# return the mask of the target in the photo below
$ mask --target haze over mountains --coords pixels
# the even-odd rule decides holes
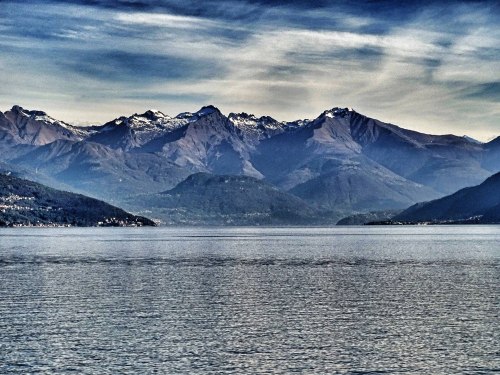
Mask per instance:
[[[302,212],[331,220],[353,214],[381,210],[403,209],[417,202],[435,199],[467,186],[476,185],[500,170],[500,138],[484,144],[464,136],[423,134],[367,117],[349,108],[334,108],[323,112],[316,119],[281,122],[268,116],[258,117],[244,113],[224,115],[216,107],[207,106],[194,113],[183,113],[173,117],[154,110],[115,119],[100,126],[76,127],[54,119],[42,111],[32,111],[16,106],[0,115],[0,134],[1,168],[52,186],[87,194],[119,205],[132,206],[138,211],[152,209],[152,200],[158,206],[157,194],[173,189],[185,199],[206,194],[198,187],[196,193],[188,181],[175,187],[191,175],[202,172],[204,182],[213,181],[208,175],[245,176],[252,180],[228,179],[227,184],[234,184],[233,192],[240,188],[248,191],[247,199],[268,193],[267,199],[261,199],[253,212],[271,212],[269,203],[275,189],[288,203],[290,217]],[[166,209],[172,209],[176,203],[171,198],[163,200]],[[219,194],[216,198],[221,203],[232,197]]]

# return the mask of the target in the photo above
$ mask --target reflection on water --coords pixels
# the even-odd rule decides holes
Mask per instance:
[[[450,227],[416,228],[236,228],[216,229],[204,228],[14,229],[0,230],[0,373],[29,373],[34,372],[107,374],[130,373],[374,373],[491,373],[500,370],[499,290],[500,282],[500,226]]]

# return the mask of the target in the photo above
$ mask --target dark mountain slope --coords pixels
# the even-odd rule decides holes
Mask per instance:
[[[132,215],[118,208],[98,200],[81,195],[53,189],[37,183],[12,176],[0,174],[0,226],[13,225],[58,225],[89,226],[106,225],[117,226],[156,225],[150,220],[145,218]]]
[[[129,199],[128,206],[132,208],[140,206],[152,211],[152,215],[160,217],[165,222],[175,224],[202,224],[259,225],[263,224],[276,225],[311,224],[321,222],[329,222],[320,213],[298,198],[257,179],[245,176],[219,176],[203,173],[198,173],[190,176],[171,190],[159,194],[133,197]]]
[[[429,202],[419,203],[409,208],[393,218],[394,221],[420,222],[462,221],[464,221],[474,218],[476,222],[487,223],[495,223],[500,222],[500,172],[489,178],[481,184],[477,186],[462,189],[451,195]]]

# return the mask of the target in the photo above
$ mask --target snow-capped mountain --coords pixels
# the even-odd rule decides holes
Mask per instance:
[[[243,112],[244,113],[230,113],[228,117],[229,121],[238,129],[243,139],[253,145],[257,144],[259,141],[281,133],[287,130],[287,124],[283,122],[280,122],[269,116],[263,116],[259,118],[252,114],[248,114]]]
[[[0,119],[1,129],[9,132],[13,139],[20,143],[32,145],[42,145],[50,143],[60,139],[71,140],[82,140],[87,134],[86,130],[72,126],[49,116],[44,111],[28,110],[16,105],[10,110],[4,113]]]
[[[134,114],[128,117],[123,116],[109,122],[101,126],[95,126],[91,128],[92,134],[87,140],[93,142],[100,143],[116,149],[130,150],[141,146],[152,140],[172,131],[186,124],[189,120],[177,117],[173,118],[156,110],[149,110],[142,114]]]
[[[450,135],[438,136],[408,130],[367,117],[350,108],[333,108],[323,112],[313,119],[282,122],[267,116],[257,116],[245,113],[231,113],[227,116],[214,106],[206,106],[195,112],[187,112],[171,116],[156,110],[120,117],[99,126],[76,127],[54,119],[44,112],[27,110],[15,105],[11,110],[0,114],[0,149],[5,151],[0,161],[29,170],[98,197],[119,201],[132,194],[154,193],[172,188],[189,175],[198,172],[229,175],[242,175],[257,178],[298,196],[316,209],[346,214],[381,209],[404,208],[415,202],[434,198],[480,182],[500,169],[499,148],[496,141],[482,144],[468,138]]]

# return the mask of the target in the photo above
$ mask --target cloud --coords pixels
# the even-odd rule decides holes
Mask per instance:
[[[489,101],[493,102],[498,103],[500,102],[500,81],[491,82],[472,86],[468,87],[463,90],[463,97],[469,99],[473,99],[481,101]]]
[[[206,19],[195,17],[182,16],[162,13],[158,14],[142,13],[144,12],[128,13],[120,12],[115,15],[116,21],[128,24],[132,24],[145,26],[162,27],[170,28],[191,29],[206,29],[212,27],[216,27],[219,23]]]
[[[70,61],[55,63],[64,70],[70,70],[77,74],[89,77],[97,80],[114,81],[120,81],[122,80],[135,85],[145,84],[158,80],[174,80],[185,79],[188,81],[194,80],[200,77],[213,76],[222,73],[222,69],[214,65],[209,66],[191,59],[182,58],[143,51],[138,53],[115,50],[100,50],[96,51],[88,52],[83,56],[78,54]]]
[[[0,93],[0,105],[11,106],[14,100],[52,106],[54,115],[78,101],[100,106],[94,115],[106,120],[106,111],[115,113],[124,108],[167,107],[174,113],[199,107],[210,102],[228,111],[244,111],[270,115],[287,120],[314,116],[335,105],[351,106],[366,114],[425,131],[466,133],[480,138],[498,131],[498,73],[500,69],[500,32],[497,27],[498,7],[492,2],[477,4],[446,2],[400,3],[393,1],[369,3],[361,7],[357,2],[342,1],[306,2],[211,0],[204,2],[189,0],[56,1],[27,0],[1,2],[0,10],[5,16],[0,21],[2,55],[0,65],[5,73],[0,78],[0,86],[12,88],[9,93]],[[86,121],[87,113],[75,108],[70,117]],[[469,132],[470,123],[479,124]]]

